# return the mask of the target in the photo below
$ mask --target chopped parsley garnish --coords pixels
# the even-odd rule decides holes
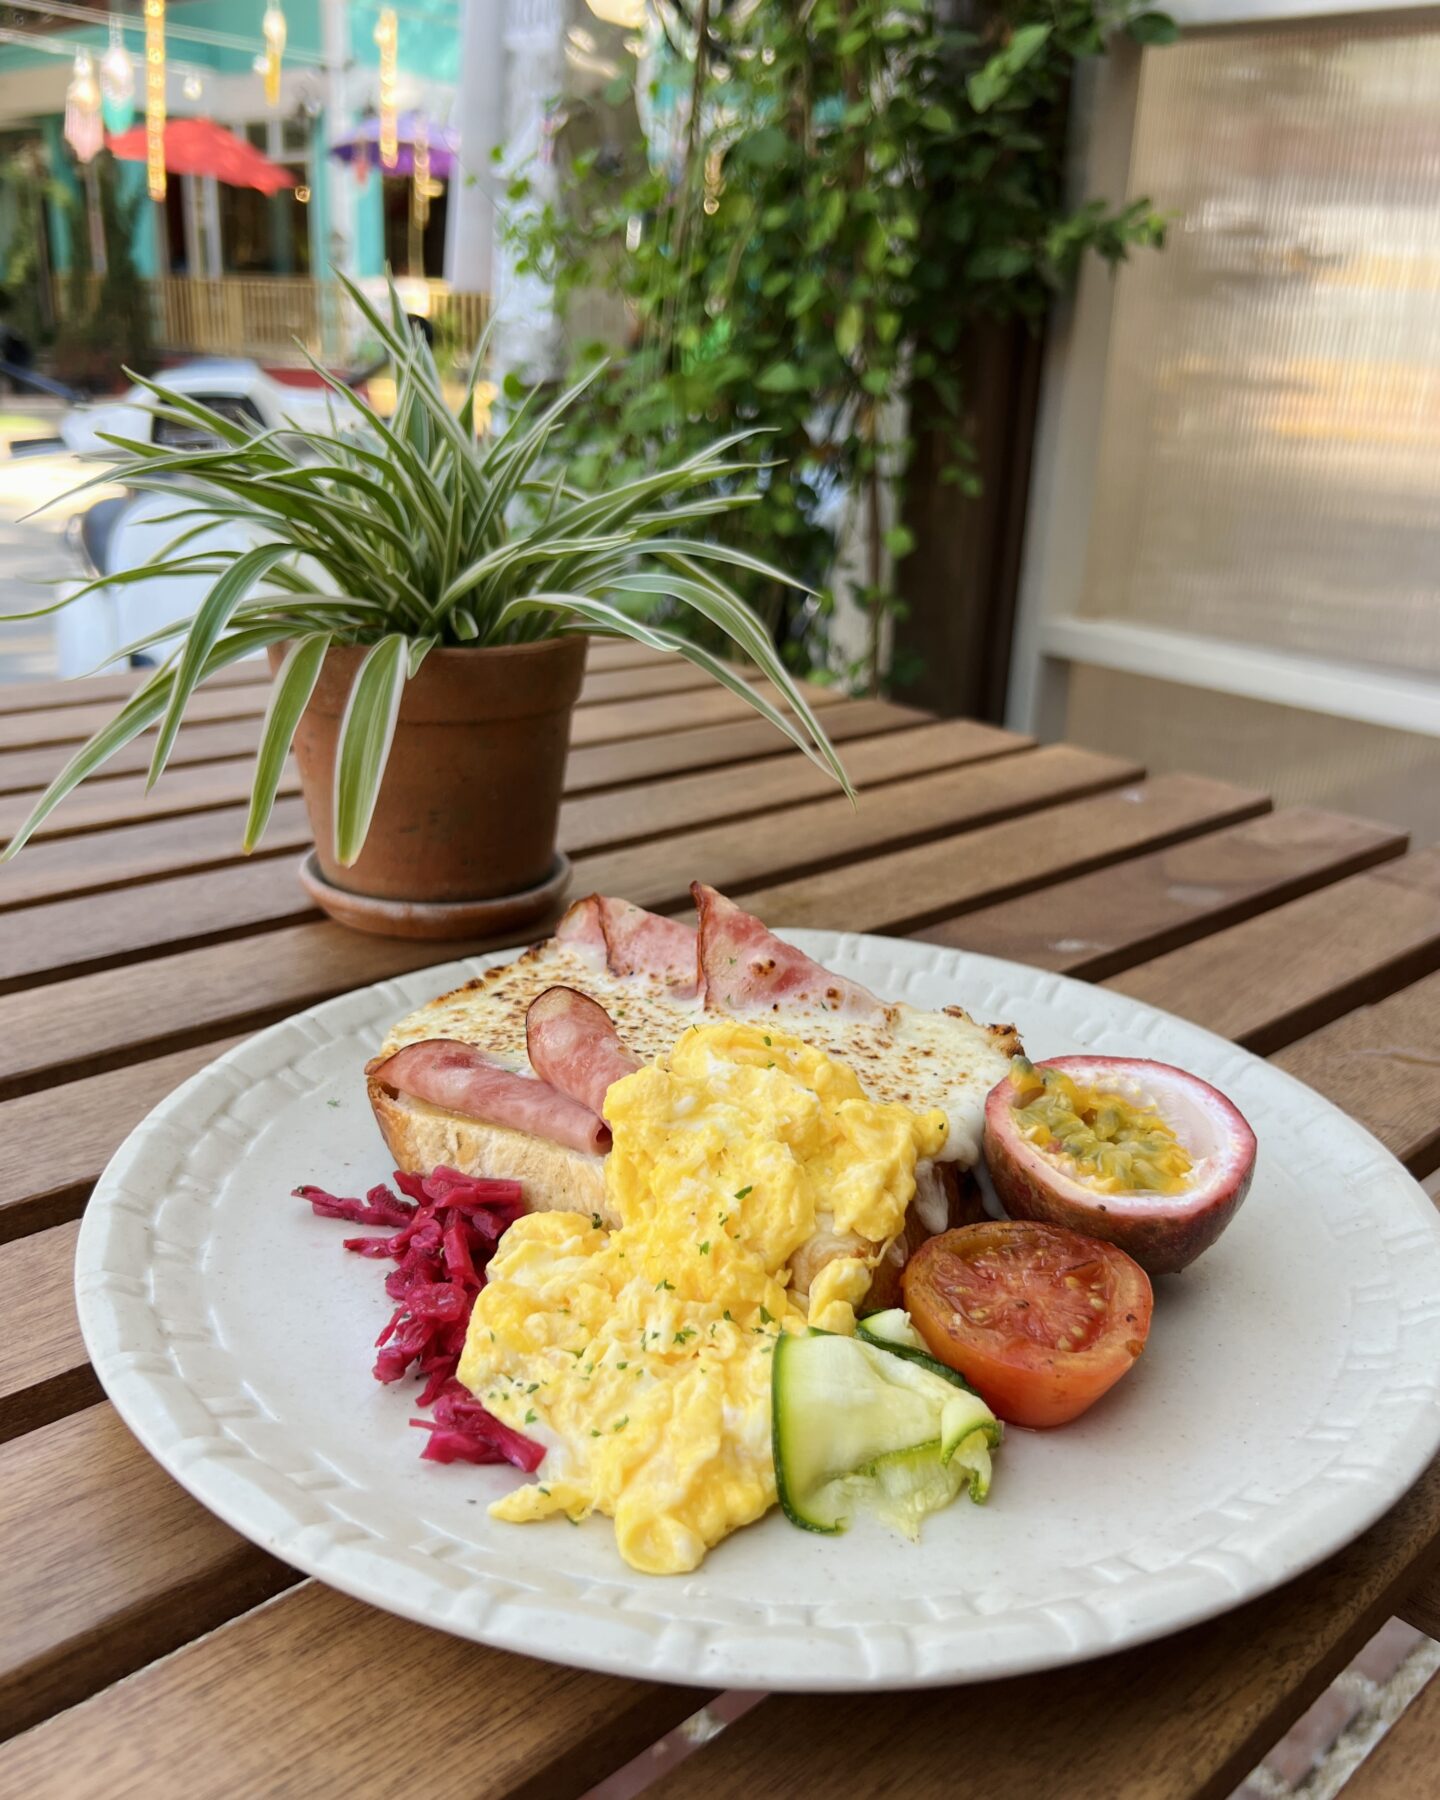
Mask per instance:
[[[612,1428],[613,1432],[618,1432],[623,1429],[629,1424],[628,1415],[624,1415],[616,1422]]]
[[[747,1186],[736,1192],[734,1198],[738,1201],[744,1200],[753,1190],[753,1184]]]
[[[772,1047],[772,1038],[768,1035],[763,1036],[763,1042],[766,1048]]]
[[[528,1425],[536,1422],[538,1416],[532,1407],[532,1409],[528,1409],[523,1422]]]
[[[762,1324],[769,1324],[774,1322],[773,1317],[762,1303],[759,1309],[759,1312]]]
[[[699,1248],[699,1254],[703,1256],[708,1255],[710,1250],[710,1243],[708,1239],[700,1243]]]
[[[655,1284],[656,1291],[663,1290],[674,1291],[673,1286],[666,1278],[663,1278]]]
[[[674,1333],[674,1343],[683,1345],[691,1338],[697,1334],[694,1328],[685,1328]]]

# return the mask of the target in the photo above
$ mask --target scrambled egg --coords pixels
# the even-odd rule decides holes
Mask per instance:
[[[719,1539],[763,1514],[777,1499],[771,1447],[770,1359],[778,1332],[816,1325],[847,1332],[869,1284],[871,1264],[855,1257],[832,1260],[812,1283],[808,1313],[788,1291],[788,1262],[824,1218],[882,1244],[902,1230],[918,1160],[936,1155],[947,1137],[946,1116],[868,1100],[852,1070],[792,1036],[759,1024],[726,1021],[687,1029],[669,1055],[612,1085],[605,1105],[615,1142],[606,1163],[606,1191],[620,1224],[608,1233],[593,1217],[552,1211],[526,1215],[504,1233],[472,1314],[459,1377],[501,1420],[547,1445],[540,1478],[490,1507],[496,1518],[519,1523],[561,1513],[577,1521],[595,1509],[614,1518],[619,1551],[634,1568],[653,1573],[687,1572]]]

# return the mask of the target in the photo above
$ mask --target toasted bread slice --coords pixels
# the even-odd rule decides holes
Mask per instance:
[[[571,988],[602,1005],[627,1049],[646,1061],[667,1052],[684,1030],[726,1009],[678,978],[673,946],[665,942],[653,968],[632,955],[608,958],[603,932],[596,943],[563,931],[428,1003],[394,1025],[367,1071],[371,1107],[398,1169],[424,1174],[443,1164],[471,1174],[519,1180],[531,1210],[577,1211],[616,1225],[605,1191],[604,1158],[517,1130],[493,1125],[398,1091],[380,1078],[386,1059],[408,1045],[428,1040],[454,1040],[473,1045],[506,1067],[528,1074],[526,1018],[530,1005],[550,987]],[[865,995],[870,1007],[857,1012],[836,1005],[833,983],[815,1004],[774,1003],[755,1012],[852,1066],[871,1097],[946,1112],[950,1136],[937,1161],[921,1165],[904,1232],[887,1246],[835,1232],[826,1219],[791,1261],[796,1293],[804,1294],[824,1264],[840,1256],[879,1257],[869,1305],[892,1305],[904,1259],[926,1237],[979,1216],[974,1185],[964,1171],[978,1158],[985,1095],[1006,1072],[1019,1040],[1012,1027],[979,1025],[957,1005],[931,1012]],[[761,939],[744,964],[753,980],[800,957],[731,906],[726,927]],[[630,914],[673,936],[675,926],[628,908]],[[620,906],[593,898],[572,908],[571,920],[598,905]],[[726,968],[742,963],[743,944],[721,958]]]
[[[604,1157],[580,1152],[524,1132],[487,1124],[397,1092],[371,1075],[367,1083],[372,1110],[397,1169],[426,1175],[441,1165],[467,1174],[520,1181],[528,1209],[597,1213],[609,1226],[615,1223],[605,1196]]]

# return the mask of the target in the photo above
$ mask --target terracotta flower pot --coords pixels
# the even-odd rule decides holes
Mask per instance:
[[[348,869],[335,860],[333,848],[333,781],[338,735],[349,689],[365,651],[359,647],[332,647],[293,740],[314,840],[318,898],[337,917],[394,935],[431,935],[448,913],[458,932],[482,927],[463,917],[465,906],[541,891],[557,872],[556,838],[572,712],[582,679],[587,640],[569,636],[514,647],[434,649],[404,689],[397,728],[369,832],[359,858]],[[270,649],[272,671],[280,665],[285,646]],[[332,906],[324,889],[336,890]]]

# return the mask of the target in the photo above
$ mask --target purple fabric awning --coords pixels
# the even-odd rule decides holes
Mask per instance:
[[[459,133],[436,125],[417,112],[402,112],[397,121],[398,159],[393,168],[384,171],[389,174],[412,176],[415,170],[415,138],[428,136],[430,148],[430,174],[435,180],[447,181],[453,176],[458,162]],[[378,117],[371,116],[362,120],[353,130],[330,147],[329,155],[348,164],[363,162],[374,168],[381,168],[379,144],[380,122]]]

